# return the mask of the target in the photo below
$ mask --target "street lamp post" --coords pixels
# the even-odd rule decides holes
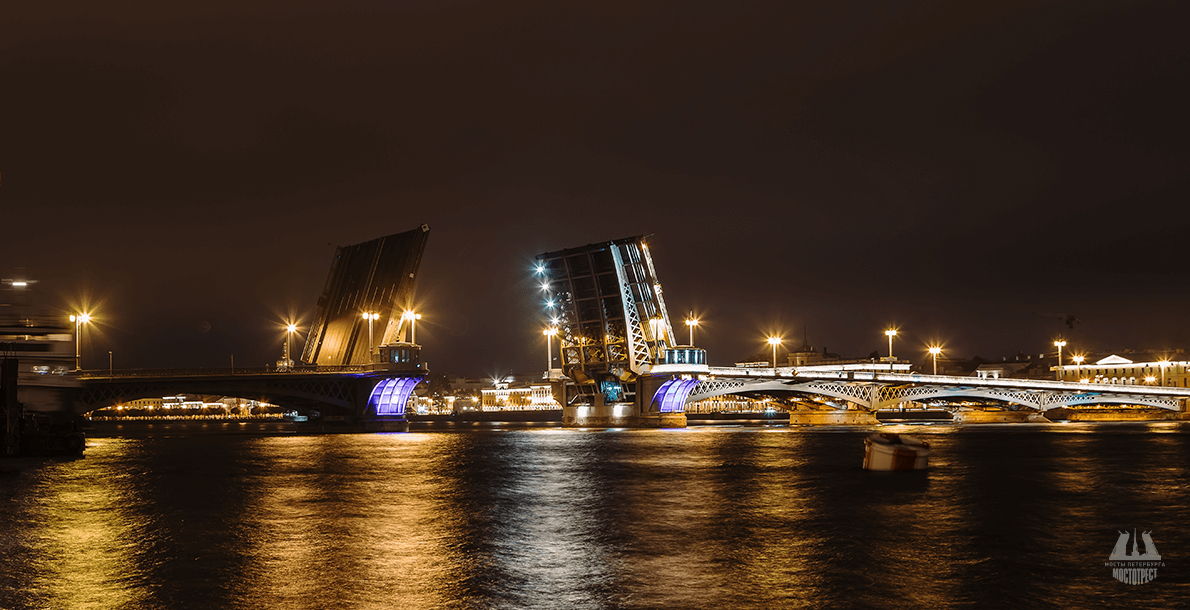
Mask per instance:
[[[893,353],[893,339],[897,334],[897,329],[889,329],[884,332],[888,338],[889,347],[889,351],[890,373],[893,369],[893,364],[894,360]]]
[[[547,339],[547,377],[549,376],[549,372],[552,371],[552,338],[558,334],[558,327],[551,327],[543,330],[543,335],[545,335]]]
[[[109,355],[109,378],[113,376],[113,352],[110,350],[108,351]]]
[[[403,315],[403,319],[408,320],[410,324],[410,342],[416,344],[416,328],[415,324],[417,320],[421,319],[422,316],[410,310],[406,310]]]
[[[371,359],[371,355],[373,351],[374,347],[373,322],[379,318],[379,314],[372,312],[366,312],[362,314],[364,319],[368,321],[369,333],[369,359]]]
[[[74,322],[76,326],[75,338],[76,348],[76,371],[81,371],[81,355],[80,351],[81,335],[81,328],[82,324],[90,322],[91,318],[90,314],[86,313],[81,313],[79,314],[69,316],[70,321]]]
[[[1071,358],[1076,363],[1076,381],[1081,381],[1081,363],[1084,361],[1085,357],[1081,355],[1076,355]]]
[[[777,363],[776,354],[777,346],[782,343],[782,339],[779,337],[773,336],[768,337],[768,342],[772,347],[772,359],[774,372],[777,367]]]
[[[1163,360],[1159,362],[1161,370],[1161,385],[1164,386],[1166,385],[1166,368],[1171,362],[1167,360]]]
[[[290,357],[290,338],[297,329],[296,325],[289,323],[286,328],[287,332],[284,347],[284,356],[283,361],[287,371],[290,369],[292,364]]]
[[[927,350],[931,355],[933,359],[933,373],[936,377],[937,373],[937,357],[941,352],[941,348],[936,346],[935,347],[931,347]]]
[[[1068,344],[1065,340],[1057,340],[1053,342],[1057,349],[1057,370],[1058,380],[1062,379],[1061,378],[1061,372],[1062,348]]]
[[[699,320],[693,317],[692,312],[691,315],[685,322],[689,329],[689,345],[694,347],[694,330],[699,324]]]

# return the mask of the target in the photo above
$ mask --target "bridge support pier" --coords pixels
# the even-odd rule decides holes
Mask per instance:
[[[1012,411],[974,410],[959,410],[954,413],[953,422],[957,424],[1002,423],[1052,423],[1043,414],[1029,410]]]
[[[602,395],[598,394],[594,405],[563,406],[563,425],[570,427],[619,427],[642,428],[663,428],[686,427],[687,423],[685,412],[666,413],[649,412],[632,403],[621,403],[605,404]]]
[[[409,422],[405,418],[381,417],[365,419],[359,420],[364,432],[401,432],[408,431],[409,427]]]
[[[873,412],[857,410],[837,410],[833,411],[790,411],[790,425],[876,425],[880,423]]]

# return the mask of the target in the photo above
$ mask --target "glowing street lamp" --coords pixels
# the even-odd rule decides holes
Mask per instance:
[[[1062,354],[1062,348],[1068,344],[1065,340],[1057,340],[1053,343],[1057,350],[1057,369],[1056,369],[1059,381],[1061,378]]]
[[[1151,385],[1156,381],[1156,377],[1151,375],[1150,376],[1146,376],[1144,380],[1147,385]]]
[[[287,370],[292,366],[292,361],[290,358],[290,337],[298,330],[295,324],[289,323],[286,328],[286,335],[284,347],[284,364]]]
[[[416,320],[420,320],[422,316],[410,310],[406,310],[402,315],[402,319],[410,322],[411,336],[410,342],[416,344],[416,333],[415,326]]]
[[[933,361],[933,374],[937,376],[937,357],[941,352],[941,348],[936,346],[928,348],[928,353],[932,355]]]
[[[776,351],[778,346],[782,343],[782,338],[775,336],[770,336],[767,341],[770,346],[772,346],[772,358],[774,373],[777,366]]]
[[[699,320],[693,317],[693,315],[691,312],[691,316],[685,320],[685,324],[688,326],[690,339],[689,345],[694,347],[694,330],[699,324]]]
[[[1076,365],[1076,379],[1081,379],[1081,363],[1085,360],[1085,356],[1081,355],[1074,355],[1072,358]]]
[[[368,321],[369,333],[369,352],[370,358],[373,350],[373,322],[379,318],[379,313],[369,312],[362,313],[362,318]]]
[[[75,338],[76,348],[76,371],[81,371],[81,366],[80,344],[81,330],[81,326],[86,323],[90,323],[91,319],[91,315],[88,313],[81,313],[76,315],[73,314],[69,316],[70,321],[74,322],[76,326]]]
[[[544,336],[545,335],[547,339],[547,376],[549,371],[552,371],[552,338],[558,334],[558,327],[550,327],[542,331]]]

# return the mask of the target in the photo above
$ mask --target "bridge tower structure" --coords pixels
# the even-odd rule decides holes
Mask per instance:
[[[563,424],[574,426],[685,426],[684,409],[664,411],[653,396],[677,371],[656,375],[655,367],[666,362],[666,353],[676,346],[675,337],[648,244],[648,236],[634,236],[540,254],[536,259],[546,325],[557,330],[557,346],[561,367],[547,373],[563,408]],[[705,369],[705,353],[701,361]]]

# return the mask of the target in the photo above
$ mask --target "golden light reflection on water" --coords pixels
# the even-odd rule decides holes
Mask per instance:
[[[94,440],[84,460],[44,462],[0,483],[19,490],[0,498],[8,559],[0,557],[0,582],[26,591],[24,598],[0,593],[0,607],[73,608],[524,608],[879,606],[888,599],[924,607],[1012,605],[1052,596],[1076,607],[1098,581],[1081,563],[1111,550],[1097,535],[1131,518],[1169,538],[1187,518],[1186,435],[1146,433],[1145,425],[1093,427],[1099,435],[1062,428],[907,427],[931,442],[935,455],[926,473],[872,473],[861,470],[863,429],[517,430],[297,437],[212,437],[137,442]]]
[[[137,606],[144,600],[144,590],[123,585],[128,579],[138,533],[128,513],[139,503],[128,480],[114,480],[105,485],[95,485],[94,478],[98,473],[81,459],[53,463],[48,469],[69,472],[50,479],[52,483],[44,485],[37,503],[29,507],[28,519],[41,525],[29,551],[32,570],[40,575],[31,585],[30,596],[43,600],[45,608],[100,609]],[[87,451],[97,460],[120,451],[125,441],[103,439],[89,442]]]
[[[267,439],[262,470],[269,475],[261,479],[249,517],[259,532],[249,553],[253,566],[250,588],[259,592],[245,607],[325,608],[327,588],[340,592],[336,603],[355,608],[390,608],[398,601],[402,606],[431,608],[443,604],[435,583],[443,579],[441,565],[425,558],[447,555],[440,526],[444,519],[437,505],[433,462],[417,444],[451,440],[448,436],[410,435],[331,436]]]

